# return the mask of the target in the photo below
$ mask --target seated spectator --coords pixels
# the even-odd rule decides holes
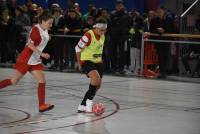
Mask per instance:
[[[200,14],[199,14],[195,22],[196,29],[197,29],[199,33],[200,31]]]
[[[200,71],[199,73],[200,65],[200,47],[197,45],[191,45],[189,48],[189,52],[185,55],[182,58],[182,62],[186,70],[186,72],[187,76],[198,77],[200,77]],[[197,60],[197,64],[196,64],[194,72],[193,73],[190,67],[188,62],[191,60]],[[199,14],[195,22],[196,29],[197,29],[199,33],[200,31],[200,16]],[[195,41],[199,41],[199,39],[198,39]]]
[[[182,62],[186,70],[186,72],[187,76],[198,77],[200,77],[199,68],[200,70],[200,47],[196,45],[197,46],[193,45],[189,47],[189,50],[187,54],[182,57]],[[189,63],[190,60],[197,60],[197,65],[196,63],[195,69],[193,72],[191,69]]]

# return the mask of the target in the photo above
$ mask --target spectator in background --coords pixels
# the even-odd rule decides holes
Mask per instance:
[[[79,17],[83,16],[82,15],[81,10],[80,12],[80,7],[79,3],[74,3],[73,8],[74,9],[78,16]]]
[[[64,61],[63,63],[64,57],[64,48],[66,40],[65,37],[56,37],[52,36],[52,42],[54,51],[53,54],[53,58],[54,62],[52,66],[49,68],[52,70],[57,70],[58,66],[59,68],[59,70],[62,71],[64,66]],[[52,34],[64,35],[64,31],[66,23],[64,17],[58,4],[57,3],[57,7],[53,8],[52,7],[52,11],[54,18],[54,20],[52,28]]]
[[[7,9],[7,0],[0,0],[0,12],[2,12],[6,7]]]
[[[199,14],[195,22],[196,29],[197,29],[199,33],[200,31],[200,14]]]
[[[84,23],[87,19],[89,15],[90,16],[91,16],[95,18],[97,13],[97,10],[95,6],[96,5],[90,4],[88,6],[88,12],[84,14],[83,13],[82,19]]]
[[[151,21],[155,16],[155,14],[156,16],[155,11],[151,10],[148,12],[147,18],[144,20],[144,24],[143,31],[146,32],[150,32],[150,25]]]
[[[175,29],[174,28],[173,19],[169,17],[166,16],[166,11],[164,7],[161,7],[157,9],[156,13],[156,17],[151,20],[150,25],[150,32],[153,33],[159,34],[161,35],[165,33],[174,33]],[[154,44],[158,55],[159,63],[159,67],[160,73],[158,77],[159,78],[164,78],[166,77],[167,69],[169,61],[170,43],[155,42]],[[151,39],[166,40],[170,38],[168,37],[164,37],[158,36],[156,37],[151,37]]]
[[[86,22],[83,23],[82,28],[82,32],[84,33],[88,31],[90,29],[92,29],[95,22],[94,17],[90,16],[89,15],[86,21]]]
[[[27,0],[25,4],[26,5],[28,9],[32,9],[32,4],[33,4],[32,0]]]
[[[33,25],[38,23],[38,17],[42,14],[44,9],[42,9],[44,8],[38,5],[34,4],[33,5],[33,9],[34,13],[33,17],[32,24]]]
[[[21,26],[30,26],[31,25],[30,18],[22,6],[17,6],[15,10],[15,24]]]
[[[141,62],[140,55],[141,43],[143,28],[143,20],[140,14],[137,10],[133,10],[131,13],[131,27],[129,31],[129,34],[132,41],[131,46],[133,48],[131,48],[133,55],[130,60],[131,60],[131,70],[133,70],[134,74],[138,74],[140,70],[140,63],[141,65],[140,60]]]
[[[200,48],[199,44],[195,44],[193,45],[189,45],[189,49],[188,53],[185,54],[182,58],[182,62],[184,66],[186,71],[186,75],[189,76],[196,77],[200,77],[199,68],[200,70]],[[190,65],[189,66],[189,61],[191,61],[192,60],[196,60],[197,62],[196,67],[195,65],[194,71],[192,71]],[[195,25],[197,30],[200,32],[200,14],[196,20]],[[199,39],[195,39],[194,41],[199,41]]]
[[[13,19],[9,14],[9,10],[7,8],[3,8],[5,9],[2,9],[0,16],[0,49],[1,47],[0,52],[1,62],[5,63],[11,60],[12,60],[13,63],[14,61],[14,53],[13,53],[14,51],[12,46],[11,45],[9,41],[10,41],[10,31],[11,27],[13,24]]]
[[[141,47],[141,37],[143,30],[143,21],[141,16],[139,12],[135,10],[133,10],[131,14],[132,14],[131,19],[131,25],[133,29],[133,31],[134,35],[133,33],[134,42],[133,46],[140,49]]]
[[[74,9],[69,9],[67,15],[65,19],[66,23],[66,30],[67,28],[66,34],[68,35],[72,35],[77,36],[78,34],[80,37],[81,33],[82,21],[80,17]],[[75,67],[75,49],[74,49],[79,40],[77,37],[74,38],[70,37],[72,38],[67,38],[67,53],[65,54],[69,55],[66,57],[70,58],[68,60],[68,67],[72,69],[76,68]]]
[[[28,11],[27,12],[30,18],[31,22],[31,26],[34,26],[32,25],[37,24],[37,18],[35,16],[37,15],[37,11],[38,5],[34,3],[33,4],[31,0],[29,0],[28,2],[27,0],[26,6]]]
[[[25,44],[26,38],[23,34],[24,30],[26,33],[25,28],[26,27],[30,27],[31,25],[30,18],[27,13],[22,6],[17,6],[15,10],[15,14],[14,23],[12,29],[13,32],[11,34],[11,39],[12,37],[11,44],[13,44],[14,45],[18,53],[20,53],[22,50]]]
[[[17,6],[16,1],[18,0],[7,0],[7,7],[9,10],[9,15],[13,17],[14,19],[15,15],[15,10]]]
[[[104,68],[105,72],[110,73],[111,71],[111,59],[110,50],[111,46],[110,39],[110,26],[111,22],[110,15],[108,9],[104,8],[102,8],[99,18],[102,18],[106,20],[108,24],[106,25],[108,25],[107,32],[105,34],[105,38],[106,36],[105,40],[103,54]]]
[[[58,9],[59,7],[61,9],[59,4],[58,3],[54,3],[50,5],[50,9],[53,13],[53,11]]]
[[[3,57],[2,57],[4,52],[3,51],[3,39],[5,38],[2,38],[2,34],[3,30],[2,29],[4,26],[4,22],[3,18],[2,13],[5,9],[6,7],[6,1],[4,0],[0,0],[0,64],[1,62]]]
[[[114,10],[111,14],[110,19],[111,17],[110,29],[109,34],[110,32],[111,49],[110,54],[111,52],[111,66],[114,72],[122,74],[124,74],[125,58],[125,42],[128,38],[128,34],[130,27],[131,22],[130,17],[126,10],[125,9],[123,2],[124,1],[118,0],[115,5],[116,10]]]
[[[58,41],[59,39],[60,38],[53,35],[57,33],[59,19],[63,17],[61,8],[60,7],[57,3],[53,3],[55,4],[52,4],[50,8],[52,10],[50,10],[53,16],[53,22],[52,27],[49,31],[50,34],[52,34],[51,39],[48,44],[46,48],[45,47],[44,51],[50,54],[51,55],[52,55],[50,59],[46,60],[44,59],[43,63],[52,70],[56,70],[59,64],[58,64],[60,60],[59,59],[59,55],[62,54],[63,54],[63,48],[59,46],[61,46]]]
[[[200,67],[200,48],[199,46],[194,44],[195,45],[189,45],[189,49],[188,53],[185,54],[182,58],[182,62],[184,66],[186,71],[186,75],[189,76],[195,77],[199,77],[200,75],[199,71]],[[194,71],[192,71],[190,65],[189,66],[189,61],[191,61],[192,60],[196,60],[197,62],[196,67],[195,65]]]

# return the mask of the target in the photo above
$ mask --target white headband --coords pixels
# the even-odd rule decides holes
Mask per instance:
[[[103,23],[95,23],[97,24],[93,25],[93,28],[97,28],[106,29],[107,28],[107,24]]]

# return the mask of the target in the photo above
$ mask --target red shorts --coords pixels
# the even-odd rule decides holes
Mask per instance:
[[[44,66],[42,64],[32,65],[28,65],[27,63],[19,62],[15,62],[17,63],[13,65],[14,68],[23,74],[27,73],[27,71],[42,70],[44,70]]]

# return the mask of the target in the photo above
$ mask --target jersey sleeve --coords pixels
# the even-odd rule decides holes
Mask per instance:
[[[85,32],[85,35],[88,39],[88,43],[87,41],[86,46],[89,46],[91,42],[91,35],[88,31],[86,34]]]
[[[35,44],[33,45],[38,46],[40,43],[41,42],[41,38],[39,30],[37,27],[33,27],[29,35],[29,42]]]
[[[78,43],[77,46],[81,49],[85,48],[85,47],[90,45],[91,40],[91,36],[90,33],[85,33],[87,34],[84,34]]]

